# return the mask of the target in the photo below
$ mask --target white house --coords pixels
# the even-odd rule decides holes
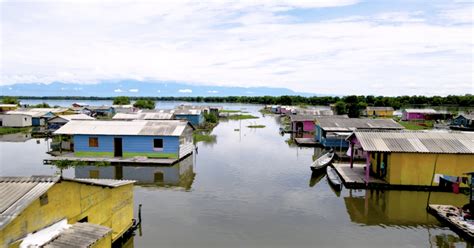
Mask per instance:
[[[0,126],[5,127],[25,127],[32,126],[32,116],[27,114],[17,113],[19,114],[13,113],[9,113],[7,114],[0,114]]]

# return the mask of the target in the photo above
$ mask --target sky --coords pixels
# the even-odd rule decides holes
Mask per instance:
[[[89,1],[10,1],[0,0],[1,14],[0,86],[24,83],[49,83],[56,82],[90,84],[107,81],[132,79],[147,82],[180,82],[196,85],[256,87],[260,86],[289,88],[296,91],[323,94],[429,95],[474,94],[474,42],[473,19],[474,5],[471,0],[445,1],[432,0],[366,1],[361,0],[213,1]]]

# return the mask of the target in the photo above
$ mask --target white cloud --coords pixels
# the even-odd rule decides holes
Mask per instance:
[[[129,89],[129,92],[134,93],[140,92],[139,91],[139,89]]]
[[[2,3],[2,72],[0,84],[27,83],[50,83],[55,81],[87,83],[96,83],[102,80],[115,80],[126,79],[176,81],[207,85],[284,87],[299,91],[333,94],[412,94],[420,91],[403,85],[411,83],[425,89],[424,94],[455,94],[474,93],[472,70],[473,59],[472,28],[472,16],[465,4],[435,7],[439,10],[428,19],[423,11],[399,12],[388,11],[365,15],[354,14],[308,22],[298,20],[298,16],[287,14],[286,10],[344,6],[358,3],[351,0],[289,1],[233,1],[197,3],[190,1],[166,1],[158,3],[148,2],[131,3],[127,2],[83,3]],[[445,88],[441,86],[457,83],[461,88]],[[328,8],[323,11],[338,11]],[[426,19],[439,20],[431,22]]]
[[[114,92],[118,93],[125,92],[123,90],[119,89],[115,89]]]
[[[177,91],[180,93],[192,93],[192,90],[190,89],[181,89]]]
[[[161,90],[157,90],[157,93],[161,93]]]
[[[211,90],[206,92],[208,92],[208,93],[212,94],[216,94],[219,92],[216,90]]]

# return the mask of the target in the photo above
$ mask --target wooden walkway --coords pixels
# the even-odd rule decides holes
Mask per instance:
[[[438,205],[430,204],[428,208],[428,212],[435,216],[442,222],[446,224],[455,232],[469,240],[474,242],[474,221],[467,221],[462,218],[462,214],[460,214],[460,209],[456,207],[449,205]]]
[[[366,176],[364,168],[367,165],[363,164],[353,164],[353,168],[350,168],[350,164],[342,163],[334,163],[333,166],[336,170],[343,182],[346,188],[352,188],[357,189],[362,188],[366,188]],[[368,188],[384,188],[388,187],[388,183],[380,179],[375,178],[370,175],[368,184]]]

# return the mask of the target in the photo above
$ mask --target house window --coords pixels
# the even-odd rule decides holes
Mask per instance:
[[[98,137],[89,137],[89,147],[97,147],[99,146]]]
[[[153,150],[156,151],[163,151],[163,139],[154,139],[153,142]]]
[[[48,196],[46,192],[45,194],[41,195],[39,199],[40,201],[40,206],[44,206],[44,205],[48,204]]]

